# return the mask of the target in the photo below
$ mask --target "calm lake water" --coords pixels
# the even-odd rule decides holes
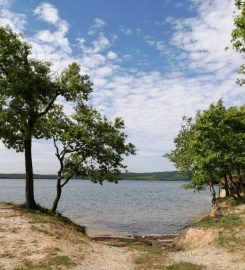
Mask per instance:
[[[76,222],[87,227],[89,235],[129,235],[133,234],[142,235],[149,235],[174,233],[184,226],[194,221],[196,218],[209,210],[211,205],[211,200],[208,192],[195,193],[190,190],[184,190],[181,186],[186,182],[140,181],[122,181],[118,184],[108,183],[104,183],[103,186],[86,181],[76,180],[72,180],[64,188],[58,211],[67,216]],[[20,203],[24,202],[24,180],[10,179],[0,179],[0,200],[9,201]],[[41,180],[35,180],[35,194],[37,202],[46,207],[50,207],[55,193],[55,180]]]

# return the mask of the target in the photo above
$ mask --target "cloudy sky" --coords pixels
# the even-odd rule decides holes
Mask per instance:
[[[235,84],[238,68],[241,63],[241,56],[230,49],[225,51],[225,47],[230,47],[230,36],[233,25],[234,8],[232,0],[108,0],[61,0],[43,2],[36,0],[0,0],[0,25],[8,24],[17,31],[21,31],[33,47],[33,56],[45,60],[52,60],[54,71],[58,72],[75,60],[81,65],[82,72],[90,75],[94,85],[94,91],[89,102],[111,119],[116,116],[121,116],[125,121],[129,140],[137,147],[137,156],[125,159],[129,171],[142,172],[173,170],[174,166],[161,156],[173,148],[173,140],[180,128],[182,115],[194,115],[198,109],[205,109],[211,103],[222,97],[227,106],[244,104],[245,100],[244,89]],[[52,144],[46,141],[34,141],[33,148],[34,173],[56,173],[57,165]],[[17,154],[0,144],[0,172],[24,172],[23,154]],[[71,108],[67,106],[66,110],[70,112]]]

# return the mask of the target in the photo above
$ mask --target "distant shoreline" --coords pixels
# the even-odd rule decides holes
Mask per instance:
[[[142,173],[122,173],[119,179],[120,180],[135,180],[154,181],[187,181],[191,180],[187,177],[182,175],[177,171],[165,171],[167,172],[162,172]],[[12,173],[6,174],[8,173],[4,173],[0,174],[0,179],[23,179],[25,178],[25,174],[19,173]],[[58,175],[50,174],[34,174],[34,178],[37,179],[56,179]],[[89,179],[77,177],[73,178],[76,179],[89,180]]]

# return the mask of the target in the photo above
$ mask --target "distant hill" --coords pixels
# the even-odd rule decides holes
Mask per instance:
[[[142,173],[124,173],[121,175],[121,179],[124,180],[149,180],[154,181],[152,180],[171,181],[177,181],[190,180],[189,178],[178,173],[180,172],[176,171],[167,171],[165,172],[160,172]]]
[[[147,180],[152,181],[156,180],[167,181],[176,181],[191,180],[187,177],[182,175],[177,171],[168,171],[164,172],[160,172],[142,173],[132,173],[130,172],[121,174],[120,180]],[[0,179],[24,179],[26,175],[22,174],[0,174]],[[35,174],[34,177],[36,179],[56,179],[57,175],[47,175]]]

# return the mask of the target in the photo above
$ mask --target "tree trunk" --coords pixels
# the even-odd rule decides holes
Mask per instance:
[[[225,187],[226,195],[227,197],[231,195],[231,193],[229,189],[229,186],[227,177],[226,173],[224,173]]]
[[[229,169],[227,169],[228,171],[229,178],[233,186],[235,191],[238,198],[241,198],[240,192],[239,189],[238,189],[236,184],[233,180],[233,178],[231,173]]]
[[[24,141],[25,157],[26,178],[25,196],[26,198],[25,206],[32,209],[36,209],[37,207],[37,205],[34,198],[34,186],[33,175],[32,156],[32,143],[31,139]]]
[[[62,191],[61,180],[59,177],[57,180],[56,191],[56,195],[55,199],[53,203],[53,205],[51,209],[51,212],[55,213],[57,209],[58,204],[61,196]]]
[[[210,189],[212,196],[212,205],[215,205],[216,201],[216,192],[214,188],[213,182],[211,180],[210,185]]]
[[[239,182],[241,190],[245,196],[245,190],[243,186],[243,181],[240,171],[239,167],[238,170],[237,168]]]

